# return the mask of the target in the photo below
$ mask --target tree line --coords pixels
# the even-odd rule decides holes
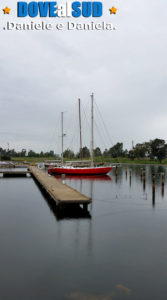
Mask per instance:
[[[137,143],[131,150],[123,149],[123,143],[119,142],[115,144],[115,145],[108,149],[106,149],[102,152],[100,148],[98,147],[94,149],[94,156],[97,157],[106,157],[116,158],[123,157],[131,159],[131,160],[144,158],[151,159],[158,159],[161,163],[162,159],[163,159],[167,158],[167,145],[165,141],[166,140],[155,138],[157,139],[151,140],[148,142],[141,143]],[[64,151],[64,157],[71,158],[78,158],[80,157],[80,153],[74,154],[74,152],[69,149],[68,149]],[[90,153],[88,148],[83,146],[82,150],[82,154],[83,158],[87,158],[90,157]]]
[[[131,160],[144,158],[151,159],[157,159],[161,162],[163,158],[167,158],[167,145],[165,140],[156,138],[157,139],[151,140],[148,142],[141,143],[137,143],[131,150],[123,149],[123,143],[119,142],[114,145],[110,148],[103,151],[102,152],[99,146],[94,149],[94,156],[98,158],[102,157],[107,158],[114,158],[125,157],[131,159]],[[15,149],[4,149],[0,147],[0,154],[1,160],[7,158],[5,159],[9,159],[12,157],[42,157],[46,158],[49,157],[53,157],[57,159],[61,157],[52,150],[46,152],[42,151],[38,153],[32,150],[27,151],[25,148],[20,151],[15,151]],[[67,148],[63,153],[64,158],[69,159],[80,159],[80,152],[74,153],[71,149]],[[90,151],[85,145],[82,149],[82,159],[90,159]]]
[[[42,151],[38,153],[33,150],[26,151],[28,150],[24,149],[20,150],[22,151],[17,151],[14,149],[4,149],[0,147],[0,156],[1,160],[5,160],[5,159],[9,160],[12,157],[37,157],[35,158],[44,157],[44,158],[51,157],[59,157],[59,156],[55,154],[53,150],[51,150],[47,152]]]

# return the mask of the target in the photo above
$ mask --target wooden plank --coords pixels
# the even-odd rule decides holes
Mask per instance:
[[[36,167],[35,167],[30,166],[29,169],[31,173],[40,184],[47,192],[56,202],[57,205],[64,204],[68,204],[73,203],[86,205],[90,203],[91,203],[91,198],[89,198],[78,191],[72,188],[65,184],[64,184],[59,180],[45,172]]]

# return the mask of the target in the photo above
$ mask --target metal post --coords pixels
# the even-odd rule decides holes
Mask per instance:
[[[62,164],[63,166],[63,139],[64,135],[63,130],[63,112],[61,112],[61,118],[62,132],[62,151],[61,156]]]
[[[82,160],[83,159],[82,148],[82,138],[81,123],[81,116],[80,103],[80,99],[78,99],[79,107],[79,120],[80,134],[80,159]]]
[[[125,176],[126,174],[126,181],[127,179],[127,170],[128,168],[126,166]]]
[[[141,168],[141,182],[143,178],[143,168]]]
[[[161,181],[162,186],[161,193],[163,198],[164,196],[164,186],[165,182],[164,177],[165,174],[163,173],[162,172],[161,177],[162,183]]]
[[[155,205],[155,175],[153,172],[152,177],[152,204],[154,208]]]
[[[132,169],[129,169],[129,183],[131,187],[131,183],[132,173]]]
[[[91,156],[91,167],[95,166],[94,165],[93,158],[93,150],[94,146],[93,137],[94,139],[93,134],[93,99],[94,95],[92,92],[91,99],[91,154],[90,152]]]
[[[142,175],[143,181],[143,190],[145,191],[146,178],[145,174],[145,170],[143,170],[143,177]]]
[[[115,176],[119,175],[118,174],[118,167],[116,165],[115,172]]]

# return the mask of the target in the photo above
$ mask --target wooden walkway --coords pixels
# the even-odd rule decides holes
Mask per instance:
[[[85,209],[87,209],[87,204],[91,203],[91,199],[82,194],[76,190],[63,183],[59,180],[58,181],[55,177],[51,176],[43,171],[36,167],[35,167],[30,166],[29,169],[32,175],[45,190],[55,201],[58,206],[60,206],[66,204],[82,204]]]

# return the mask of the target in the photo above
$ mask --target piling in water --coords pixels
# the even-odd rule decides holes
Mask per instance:
[[[142,183],[143,175],[143,168],[141,168],[141,172],[140,177],[141,177],[141,181]]]
[[[161,181],[163,187],[164,185],[164,173],[161,173]]]
[[[131,187],[131,183],[132,173],[132,169],[129,169],[129,181]]]
[[[145,190],[145,185],[146,181],[145,170],[143,170],[142,173],[143,187],[144,192]]]
[[[155,191],[155,174],[152,174],[152,190]]]
[[[119,175],[118,174],[118,167],[116,165],[115,172],[115,176]]]
[[[127,181],[127,177],[128,169],[127,166],[125,171],[126,179]]]
[[[64,180],[66,179],[66,174],[61,174],[61,179]]]
[[[161,173],[161,193],[163,198],[164,194],[164,190],[165,178],[165,174],[163,173]]]
[[[118,170],[118,167],[116,165],[115,172],[115,182],[117,183]]]
[[[153,172],[152,177],[152,203],[154,207],[155,205],[155,175]]]

